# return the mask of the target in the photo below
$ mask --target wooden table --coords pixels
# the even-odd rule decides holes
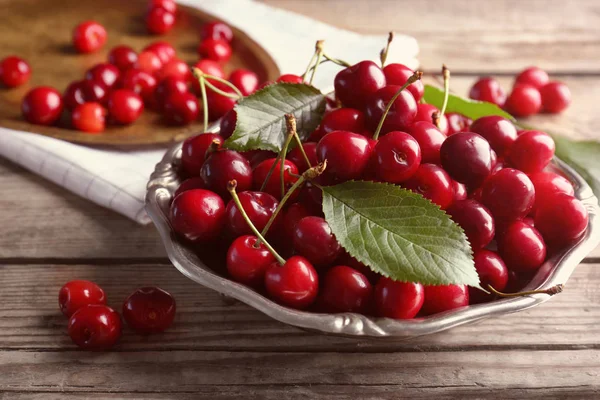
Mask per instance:
[[[0,399],[249,399],[310,399],[485,398],[600,398],[600,250],[595,251],[578,268],[563,294],[532,310],[490,320],[410,342],[352,340],[311,334],[280,324],[242,304],[224,305],[219,295],[186,279],[169,264],[154,227],[142,227],[112,212],[96,206],[8,162],[0,160],[0,258]],[[497,74],[507,88],[513,74],[529,64],[539,64],[567,83],[575,96],[573,105],[564,116],[538,116],[531,122],[572,136],[600,139],[598,104],[600,97],[600,4],[595,0],[563,1],[521,0],[476,2],[467,0],[435,1],[267,0],[271,4],[302,13],[339,26],[363,32],[383,32],[391,29],[416,36],[420,43],[422,64],[426,71],[438,71],[443,61],[453,70],[452,88],[463,95],[478,75]],[[144,339],[127,330],[116,350],[97,354],[78,351],[66,335],[66,322],[57,309],[56,298],[60,285],[73,278],[92,279],[106,288],[110,305],[119,308],[126,295],[140,285],[158,285],[173,293],[179,303],[176,324],[165,334]]]

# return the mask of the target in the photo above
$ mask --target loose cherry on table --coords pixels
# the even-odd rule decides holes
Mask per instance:
[[[251,94],[256,91],[259,85],[259,79],[256,73],[249,70],[240,68],[233,71],[229,76],[228,80],[238,88],[245,97]]]
[[[227,187],[229,181],[236,180],[238,191],[243,192],[252,188],[252,171],[249,162],[244,156],[237,152],[232,150],[219,150],[211,153],[202,166],[200,171],[200,175],[203,179],[207,188],[216,192],[224,198],[230,197]]]
[[[542,107],[545,112],[554,114],[559,113],[566,109],[571,102],[571,92],[565,83],[554,81],[546,84],[539,89],[542,101]]]
[[[329,265],[342,253],[342,249],[340,245],[337,241],[328,223],[323,218],[314,216],[308,216],[298,221],[294,230],[293,241],[293,245],[296,252],[306,258],[316,267],[323,267]]]
[[[225,78],[225,73],[220,63],[216,61],[208,59],[202,59],[197,62],[194,66],[206,74],[220,78]]]
[[[226,218],[225,205],[222,199],[216,193],[203,189],[194,189],[183,192],[174,199],[171,205],[170,214],[170,221],[175,232],[186,239],[192,241],[202,241],[214,239],[220,234],[225,224]]]
[[[343,131],[334,131],[324,136],[317,145],[316,149],[317,157],[320,163],[327,159],[327,167],[322,176],[333,182],[342,182],[353,179],[359,179],[362,175],[368,164],[372,151],[372,146],[368,139],[359,134]]]
[[[133,67],[137,61],[138,55],[131,47],[124,45],[119,45],[112,48],[108,56],[108,62],[118,68],[122,73]]]
[[[152,75],[157,75],[164,65],[159,56],[155,52],[151,51],[142,51],[138,56],[138,58],[134,66],[134,68],[138,69]]]
[[[381,131],[382,135],[391,131],[406,131],[415,120],[417,113],[417,104],[412,95],[408,90],[403,90],[393,103],[384,121]],[[378,126],[387,106],[390,101],[396,94],[400,90],[401,86],[396,86],[390,85],[380,89],[369,97],[365,106],[365,114],[368,128],[374,131]]]
[[[547,73],[543,70],[538,67],[528,67],[517,75],[515,79],[515,83],[520,84],[527,84],[532,86],[538,89],[540,89],[549,82],[549,77]]]
[[[488,245],[494,237],[495,233],[495,223],[489,210],[484,206],[478,202],[472,199],[468,199],[454,202],[446,211],[458,225],[462,227],[473,250],[475,251]]]
[[[77,129],[77,130],[90,133],[97,133],[105,131],[106,117],[106,111],[101,104],[94,102],[90,102],[78,105],[73,110],[71,116],[71,121],[73,128]]]
[[[206,39],[201,42],[198,48],[198,53],[201,58],[213,60],[221,63],[225,63],[230,59],[232,54],[232,50],[230,45],[227,41],[218,39]]]
[[[410,126],[407,132],[418,142],[421,152],[422,163],[440,164],[440,148],[446,137],[436,126],[431,123],[424,121],[417,121]]]
[[[78,310],[69,318],[68,331],[70,337],[75,344],[81,348],[88,350],[106,350],[113,346],[120,339],[122,328],[121,320],[117,312],[105,305],[97,305],[93,304],[82,307]]]
[[[497,81],[497,80],[491,77],[486,77],[478,80],[471,88],[469,94],[469,98],[480,101],[490,102],[499,106],[499,107],[503,107],[506,101],[507,96],[504,90]]]
[[[42,86],[41,87],[37,87],[28,92],[22,103],[22,113],[25,119],[32,124],[43,125],[52,125],[59,119],[63,108],[62,98],[59,92],[53,88]]]
[[[163,108],[164,110],[163,115],[168,124],[175,125],[186,125],[196,120],[199,113],[199,107],[197,98],[191,93],[187,92],[185,93],[177,93],[171,95],[165,99]]]
[[[189,138],[184,141],[182,145],[182,153],[181,164],[184,171],[188,176],[199,176],[200,170],[205,160],[207,153],[207,151],[214,142],[216,146],[221,146],[223,139],[220,135],[212,133],[204,133]]]
[[[180,77],[176,76],[167,76],[160,81],[157,86],[155,92],[155,96],[156,104],[159,110],[164,110],[165,100],[171,96],[182,95],[188,92],[188,85],[186,80]]]
[[[31,75],[31,68],[25,60],[16,56],[9,56],[0,61],[0,83],[6,87],[13,88],[22,85],[28,81]]]
[[[376,284],[373,295],[375,312],[378,316],[399,319],[411,319],[415,317],[420,310],[424,302],[424,287],[419,283],[408,283],[395,281],[382,276]]]
[[[108,110],[111,117],[117,122],[121,124],[130,124],[136,121],[141,115],[144,109],[144,104],[142,99],[139,95],[132,91],[127,89],[119,89],[110,93],[108,103]]]
[[[526,131],[521,133],[515,141],[510,150],[509,157],[510,164],[516,168],[526,173],[533,173],[542,171],[550,163],[555,151],[555,144],[553,139],[546,133],[538,131]]]
[[[402,64],[393,63],[385,66],[383,70],[386,80],[386,84],[389,85],[401,86],[405,84],[415,71]],[[407,89],[413,96],[416,102],[419,102],[422,98],[424,94],[424,85],[422,81],[418,80],[407,87]]]
[[[163,8],[156,7],[149,10],[146,15],[145,21],[146,27],[149,33],[154,34],[160,35],[164,34],[168,32],[174,27],[176,18],[174,14],[168,11]]]
[[[437,114],[439,117],[439,122],[438,120],[439,128],[438,129],[446,136],[448,132],[448,122],[446,116],[440,114],[440,110],[436,107],[432,105],[424,103],[418,103],[417,106],[417,114],[415,115],[414,122],[422,121],[427,122],[433,124],[435,123],[434,116]]]
[[[60,290],[58,298],[60,310],[66,317],[70,317],[79,309],[85,306],[93,304],[98,305],[102,305],[106,304],[106,296],[102,288],[93,282],[85,280],[75,280],[67,282]]]
[[[470,132],[461,132],[450,136],[445,140],[440,149],[440,157],[442,166],[454,180],[472,187],[478,187],[485,179],[490,174],[492,167],[491,149],[488,141],[478,134]]]
[[[120,70],[115,66],[109,63],[102,63],[96,65],[87,71],[85,75],[85,79],[97,82],[103,84],[106,88],[111,89],[118,82],[120,75]]]
[[[278,199],[283,198],[280,179],[281,169],[281,161],[278,160],[269,179],[267,181],[267,176],[276,160],[275,158],[270,158],[261,162],[254,168],[253,175],[253,187],[257,190],[264,186],[264,192],[268,193]],[[299,179],[292,175],[298,175],[299,171],[296,165],[291,161],[286,159],[283,164],[284,174],[284,188],[285,192]]]
[[[94,52],[103,47],[107,39],[107,33],[104,27],[96,21],[86,21],[76,26],[73,31],[72,38],[73,44],[76,50],[81,53],[89,53]]]
[[[176,302],[172,295],[163,289],[156,287],[144,287],[136,290],[125,300],[122,309],[122,314],[124,319],[128,326],[138,333],[145,335],[160,333],[166,330],[172,325],[176,312]]]
[[[81,89],[85,102],[97,102],[103,105],[107,104],[109,91],[102,83],[96,81],[90,80],[83,80],[81,83]]]
[[[174,77],[187,83],[192,82],[193,76],[190,67],[183,61],[174,57],[173,59],[163,64],[163,66],[159,73],[160,78],[164,79],[168,77]]]
[[[536,114],[541,110],[542,104],[542,99],[539,90],[534,86],[527,84],[516,84],[507,99],[504,107],[512,114],[519,117],[527,117]]]
[[[265,287],[268,294],[282,304],[297,309],[304,309],[311,305],[315,300],[318,293],[319,283],[318,274],[310,262],[302,256],[291,256],[282,266],[277,262],[272,263],[265,273]]]
[[[481,287],[487,290],[489,285],[498,291],[504,291],[507,286],[509,276],[507,267],[501,257],[495,252],[486,249],[482,249],[475,252],[474,257],[474,261],[475,267],[480,279]],[[470,287],[469,291],[470,301],[473,303],[479,303],[490,299],[494,297],[478,289]]]
[[[74,81],[69,84],[63,95],[63,99],[64,107],[68,110],[72,110],[78,105],[85,103],[86,99],[83,90],[83,81]]]
[[[276,198],[267,193],[251,191],[245,191],[238,194],[239,200],[245,212],[252,223],[259,231],[263,230],[274,213],[279,203]],[[252,231],[245,219],[241,214],[234,201],[230,200],[226,207],[227,221],[227,225],[230,232],[236,236],[251,234]],[[277,219],[280,218],[278,214]],[[273,229],[276,223],[274,223]]]
[[[174,48],[170,43],[163,41],[157,41],[150,44],[143,49],[142,52],[150,51],[156,54],[161,62],[162,65],[166,64],[170,61],[175,58],[176,54],[176,50]]]
[[[508,120],[499,116],[486,116],[475,120],[471,125],[469,131],[477,133],[487,140],[489,142],[490,146],[500,157],[504,157],[507,153],[517,138],[517,131],[514,125]]]
[[[155,8],[161,8],[168,12],[175,14],[177,10],[177,6],[175,1],[173,0],[150,0],[148,3],[148,10],[151,10]]]
[[[521,219],[527,215],[533,208],[535,201],[535,189],[529,177],[524,173],[518,170],[511,168],[505,168],[493,174],[484,182],[482,192],[482,203],[489,209],[496,220],[508,221]]]
[[[150,73],[134,68],[132,68],[123,73],[121,83],[122,88],[131,90],[139,94],[147,105],[151,105],[155,103],[155,92],[158,83],[155,77]]]
[[[562,248],[577,241],[584,233],[587,227],[589,218],[588,213],[584,205],[577,199],[567,194],[561,193],[555,193],[547,197],[544,202],[539,204],[535,213],[535,225],[544,238],[547,243],[558,248]]]
[[[336,97],[341,101],[344,106],[359,109],[363,109],[369,96],[381,89],[386,85],[386,81],[384,73],[378,65],[371,61],[362,61],[350,67],[345,68],[336,75],[334,82]]]
[[[223,22],[219,21],[212,21],[214,22],[207,23],[202,26],[200,30],[200,36],[201,40],[212,39],[219,40],[223,40],[227,42],[231,43],[233,39],[233,31],[228,25]]]
[[[391,183],[400,183],[408,180],[416,173],[421,163],[422,156],[419,144],[415,138],[407,133],[398,131],[392,131],[379,139],[372,152],[370,167],[378,180]]]
[[[454,190],[450,176],[439,166],[432,164],[421,164],[413,176],[404,183],[403,186],[423,196],[439,206],[443,211],[453,202],[454,196]]]
[[[502,232],[498,240],[499,253],[509,269],[519,272],[528,272],[537,270],[545,260],[547,250],[546,245],[541,235],[538,230],[524,222],[519,220],[512,223]]]
[[[266,271],[272,264],[276,262],[275,258],[263,243],[257,246],[258,237],[251,235],[243,235],[235,239],[229,247],[226,258],[226,264],[227,270],[231,277],[236,281],[257,289],[262,288],[264,284]]]
[[[529,174],[529,178],[534,186],[535,192],[535,200],[534,211],[542,204],[546,202],[549,197],[556,193],[563,193],[573,197],[574,193],[574,189],[572,184],[567,179],[562,176],[552,172],[538,172],[536,173]]]
[[[367,277],[360,272],[350,267],[342,265],[338,265],[331,268],[326,274],[324,278],[318,301],[319,309],[325,312],[330,312],[334,313],[343,312],[351,312],[364,313],[368,311],[371,305],[371,301],[373,288]]]
[[[469,291],[466,285],[452,285],[426,286],[424,288],[424,298],[423,305],[421,310],[424,314],[429,315],[443,312],[469,305]]]
[[[318,164],[318,161],[316,151],[317,143],[313,142],[305,142],[301,145],[304,151],[310,162],[310,166],[307,164],[305,159],[299,147],[295,147],[288,155],[287,158],[297,166],[299,173],[303,173],[305,171],[311,166],[314,166]]]

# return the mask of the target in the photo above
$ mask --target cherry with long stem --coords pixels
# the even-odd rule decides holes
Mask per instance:
[[[311,77],[308,84],[312,85],[317,69],[318,65],[319,66],[323,56],[323,40],[320,40],[316,42],[316,51],[317,57],[315,67],[312,71]]]
[[[563,292],[564,286],[565,285],[559,284],[546,289],[526,291],[514,293],[507,293],[501,292],[495,289],[490,285],[488,285],[489,290],[498,296],[503,298],[518,297],[530,295],[541,294],[546,294],[550,296]]]
[[[292,139],[296,134],[296,120],[292,114],[285,114],[286,124],[286,130],[288,135],[280,154],[280,177],[281,193],[282,199],[285,195],[285,164],[287,152]]]
[[[393,32],[389,32],[387,43],[380,53],[380,57],[381,65],[382,69],[384,67],[389,53],[390,46],[394,38],[394,34]]]
[[[449,97],[450,75],[450,70],[445,66],[447,65],[443,65],[442,68],[442,73],[444,81],[444,97],[441,109],[440,110],[440,116],[437,120],[436,126],[439,128],[439,120],[444,114],[448,104]]]

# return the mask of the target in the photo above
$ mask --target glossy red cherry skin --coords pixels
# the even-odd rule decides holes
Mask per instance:
[[[505,108],[513,115],[519,117],[527,117],[539,113],[542,106],[542,99],[539,90],[533,86],[526,84],[518,84],[514,86],[512,91],[506,101]]]
[[[103,47],[107,39],[107,33],[104,27],[95,21],[86,21],[76,26],[74,30],[73,29],[72,38],[73,44],[76,50],[80,53],[89,53],[94,52]]]
[[[525,131],[519,135],[511,148],[509,156],[509,160],[512,166],[527,173],[541,172],[550,163],[555,151],[555,144],[553,139],[546,133],[538,131]]]
[[[465,185],[453,180],[452,179],[452,184],[454,196],[453,197],[454,202],[463,200],[467,199],[468,195],[467,189]]]
[[[468,186],[475,187],[479,186],[491,172],[492,166],[492,162],[491,149],[488,141],[478,134],[469,132],[461,132],[450,136],[444,141],[440,149],[440,159],[443,167],[453,179]]]
[[[220,150],[210,154],[202,166],[200,171],[200,175],[203,179],[207,187],[220,195],[224,198],[230,198],[227,188],[228,182],[235,179],[237,182],[237,191],[240,192],[251,190],[252,186],[252,171],[249,162],[244,156],[237,152],[232,150]]]
[[[172,13],[162,8],[157,7],[149,10],[146,15],[145,23],[148,32],[152,34],[162,35],[170,31],[174,27],[175,23],[175,14]]]
[[[155,53],[158,57],[162,65],[168,64],[167,63],[176,57],[176,51],[170,43],[163,41],[156,41],[147,46],[143,50],[143,52],[149,51]]]
[[[164,104],[167,98],[171,96],[182,95],[188,92],[188,86],[187,82],[179,77],[173,76],[169,76],[162,79],[156,88],[155,95],[157,108],[164,111]]]
[[[507,99],[506,93],[497,81],[496,79],[490,77],[486,77],[478,80],[471,88],[469,94],[469,98],[480,101],[484,101],[498,105],[499,107],[503,107]]]
[[[584,205],[578,199],[563,193],[556,193],[544,199],[546,200],[538,206],[534,218],[536,227],[549,245],[561,248],[577,241],[584,233],[587,228],[589,218],[588,213]]]
[[[197,119],[199,112],[198,100],[192,93],[184,93],[182,94],[173,94],[166,98],[164,102],[164,110],[163,114],[167,122],[172,125],[186,125],[191,123]]]
[[[418,121],[413,123],[407,131],[418,143],[421,151],[422,163],[440,164],[440,148],[446,137],[436,126],[431,123],[424,121]]]
[[[121,85],[122,89],[128,89],[133,91],[141,96],[145,104],[150,106],[155,103],[155,91],[158,83],[155,77],[150,73],[138,69],[132,68],[122,74]]]
[[[24,60],[16,56],[9,56],[0,61],[0,83],[6,87],[13,88],[21,85],[27,82],[31,75],[31,69],[28,63]]]
[[[393,63],[385,66],[383,70],[386,80],[387,85],[403,86],[414,73],[413,70],[402,64],[397,63]],[[416,102],[419,102],[423,96],[424,92],[424,83],[420,80],[417,81],[408,86],[407,88],[413,96]]]
[[[175,232],[181,236],[191,241],[203,241],[216,238],[221,232],[224,226],[226,218],[225,205],[222,199],[216,193],[203,189],[194,189],[183,192],[172,201],[170,212],[170,218],[171,224]]]
[[[276,81],[280,83],[303,83],[303,78],[300,76],[293,74],[282,74]]]
[[[463,228],[468,239],[472,249],[475,251],[488,245],[494,237],[495,233],[495,223],[489,210],[477,201],[472,199],[468,199],[454,202],[446,211],[456,223]]]
[[[439,130],[446,136],[448,132],[448,123],[447,119],[445,115],[441,115],[440,110],[436,107],[432,105],[423,103],[419,103],[417,106],[417,113],[414,119],[414,123],[418,121],[422,121],[434,124],[434,114],[437,112],[440,117],[439,122]]]
[[[574,189],[572,184],[567,179],[562,176],[552,172],[539,172],[528,175],[534,186],[535,192],[535,199],[534,211],[541,204],[545,203],[549,197],[557,193],[563,193],[573,197],[574,193]]]
[[[134,66],[134,68],[138,69],[154,76],[158,74],[164,65],[159,56],[155,52],[146,50],[141,52],[138,56],[138,60]]]
[[[515,83],[520,84],[527,84],[539,89],[545,85],[549,82],[549,76],[545,71],[538,67],[528,67],[517,75],[515,79]]]
[[[71,317],[76,311],[85,306],[93,304],[98,305],[106,305],[106,296],[102,288],[93,282],[85,280],[74,280],[68,282],[60,289],[58,299],[61,312],[67,317]]]
[[[566,84],[556,81],[548,83],[540,88],[540,92],[542,101],[542,107],[544,112],[555,114],[563,111],[571,104],[571,93]]]
[[[83,91],[83,81],[74,81],[69,84],[63,95],[63,101],[64,107],[68,110],[72,110],[78,105],[85,103],[86,101]]]
[[[232,72],[228,78],[229,82],[233,83],[241,92],[245,96],[249,95],[256,91],[259,85],[259,79],[256,73],[246,69],[237,69]]]
[[[443,312],[469,305],[469,291],[467,285],[441,285],[437,286],[424,286],[424,302],[421,310],[424,314],[429,315]]]
[[[413,176],[403,184],[404,187],[411,190],[416,193],[420,194],[439,206],[443,211],[452,204],[454,197],[454,190],[450,176],[439,166],[432,164],[421,164]]]
[[[411,319],[415,317],[422,307],[425,297],[423,284],[417,283],[413,283],[397,282],[383,276],[377,283],[374,290],[374,302],[375,310],[378,316],[399,319]]]
[[[459,132],[469,131],[469,128],[472,123],[472,120],[468,118],[463,115],[456,113],[446,113],[446,117],[448,122],[448,129],[447,136],[449,136]]]
[[[187,84],[192,81],[193,77],[191,70],[187,63],[177,58],[173,58],[173,59],[163,65],[163,66],[159,73],[160,78],[164,79],[168,77],[173,77],[183,81]]]
[[[403,90],[393,104],[388,113],[382,126],[381,135],[391,131],[406,131],[415,120],[417,112],[417,104],[409,91]],[[375,93],[368,98],[365,108],[365,114],[368,128],[372,131],[375,131],[380,121],[389,102],[401,87],[399,86],[386,86]]]
[[[79,347],[86,350],[105,350],[110,348],[120,339],[122,328],[122,324],[118,313],[105,305],[88,305],[81,308],[70,317],[68,325],[68,333],[73,342]]]
[[[177,197],[180,194],[186,191],[194,189],[205,189],[205,186],[203,180],[199,177],[191,177],[193,178],[189,178],[182,182],[178,188],[175,192],[173,196],[173,198]]]
[[[291,161],[297,166],[299,173],[302,173],[308,169],[309,167],[299,147],[295,147],[288,155],[287,158]],[[306,142],[301,145],[310,162],[310,166],[316,166],[318,163],[317,155],[316,153],[317,143],[313,142]]]
[[[324,135],[331,132],[340,130],[361,134],[366,130],[364,114],[358,110],[350,108],[338,108],[325,115],[321,123],[321,134]]]
[[[203,25],[200,30],[200,36],[201,40],[212,39],[219,40],[223,40],[228,42],[232,42],[233,38],[233,32],[231,28],[226,23],[219,21],[213,21]]]
[[[224,79],[226,76],[222,66],[219,62],[213,60],[203,59],[197,62],[194,66],[206,74],[214,76],[220,78]],[[195,93],[199,96],[201,96],[201,90],[199,82],[197,79],[192,79],[192,86]]]
[[[270,158],[259,163],[253,171],[253,186],[256,190],[260,190],[267,177],[269,171],[272,167],[275,161],[275,158]],[[280,177],[281,171],[281,162],[277,160],[277,164],[267,182],[264,186],[264,192],[268,193],[278,199],[282,198]],[[284,187],[286,192],[298,179],[290,174],[298,174],[299,172],[297,166],[291,161],[286,159],[284,163]]]
[[[487,290],[489,285],[499,291],[504,291],[507,285],[509,277],[508,270],[502,258],[495,252],[486,249],[482,249],[475,252],[474,257],[474,261],[475,267],[480,279],[480,283],[481,287]],[[476,288],[469,288],[469,294],[471,303],[480,303],[494,298],[486,293]]]
[[[102,63],[96,65],[87,71],[85,75],[85,79],[94,81],[98,82],[102,84],[109,89],[113,88],[119,79],[120,75],[119,69],[115,66],[111,64],[106,63]]]
[[[368,139],[361,135],[345,131],[334,131],[324,136],[317,145],[316,149],[317,157],[320,163],[327,159],[327,166],[322,176],[333,182],[343,182],[353,179],[359,179],[367,167],[372,151],[372,147]]]
[[[108,62],[118,68],[122,73],[133,67],[137,61],[138,56],[136,52],[130,47],[125,45],[120,45],[112,48],[108,56]]]
[[[85,80],[81,82],[81,89],[85,102],[97,102],[105,106],[108,100],[109,89],[101,83],[96,81],[89,80]]]
[[[207,103],[209,111],[209,120],[214,121],[222,117],[234,108],[236,101],[235,99],[224,96],[208,88],[207,89]],[[225,92],[230,93],[234,93],[233,89],[220,82],[215,82],[212,84],[219,89]]]
[[[293,256],[287,260],[283,266],[276,262],[272,264],[267,270],[265,274],[265,287],[267,292],[270,297],[280,304],[297,309],[304,309],[311,305],[315,300],[318,293],[319,284],[317,272],[308,260],[300,256]]]
[[[111,116],[115,121],[121,124],[130,124],[136,121],[142,114],[144,110],[144,104],[141,97],[133,91],[126,89],[117,89],[109,94],[108,109]]]
[[[308,216],[300,220],[296,225],[293,238],[293,245],[296,252],[304,257],[317,267],[323,267],[330,264],[341,254],[342,250],[341,246],[337,241],[329,225],[323,218],[314,216]]]
[[[230,246],[227,253],[226,260],[227,271],[233,280],[257,289],[261,288],[264,284],[266,270],[276,261],[274,257],[263,243],[256,247],[257,237],[252,235],[246,235],[236,238]]]
[[[531,211],[535,202],[535,189],[529,177],[524,173],[518,170],[510,168],[505,168],[491,175],[483,184],[482,197],[482,202],[491,212],[495,219],[505,221],[509,221],[523,218]]]
[[[218,145],[222,144],[223,140],[220,135],[212,133],[204,133],[189,138],[184,141],[182,145],[182,167],[186,174],[190,176],[199,176],[200,170],[205,160],[207,151],[214,141]]]
[[[59,119],[63,108],[63,104],[61,96],[59,92],[53,88],[42,86],[41,87],[37,87],[28,92],[22,103],[22,113],[26,121],[33,124],[42,125],[52,125]]]
[[[293,203],[287,207],[283,213],[282,225],[285,236],[286,241],[292,242],[295,230],[298,223],[303,218],[312,215],[309,209],[301,203]]]
[[[73,110],[71,116],[72,127],[80,131],[91,133],[97,133],[105,131],[105,120],[106,110],[98,103],[85,103],[77,106]]]
[[[272,216],[279,203],[276,198],[267,193],[250,191],[247,191],[237,194],[244,210],[256,228],[260,231],[262,231]],[[226,208],[227,219],[229,231],[236,236],[249,235],[252,231],[241,214],[238,208],[231,199]]]
[[[378,180],[391,183],[401,183],[411,178],[417,171],[421,163],[421,152],[419,144],[412,136],[407,133],[398,131],[393,131],[380,138],[373,150],[371,157],[371,163],[370,167]]]
[[[229,138],[233,133],[236,127],[237,121],[237,115],[234,110],[230,110],[230,111],[226,113],[220,121],[220,129],[219,134],[225,139]]]
[[[232,52],[231,47],[228,42],[224,40],[212,39],[206,39],[201,42],[198,48],[198,55],[202,58],[213,60],[221,63],[225,63],[231,58]]]
[[[144,335],[154,334],[163,332],[172,325],[176,312],[176,302],[172,295],[166,291],[157,287],[144,287],[138,289],[131,294],[125,301],[122,308],[122,314],[124,319],[128,326],[138,333]]]
[[[318,303],[322,311],[332,313],[350,312],[363,313],[363,314],[369,310],[372,296],[373,288],[367,277],[358,271],[348,266],[338,265],[330,269],[325,275],[322,286]]]
[[[515,221],[506,228],[498,240],[499,253],[509,269],[520,272],[535,271],[541,266],[546,257],[546,245],[542,237],[537,229],[522,221]]]
[[[148,3],[148,10],[150,10],[156,8],[161,8],[168,12],[175,14],[177,10],[177,6],[175,1],[173,0],[150,0]]]
[[[496,152],[498,156],[503,157],[506,155],[517,138],[517,131],[514,125],[508,120],[499,116],[487,116],[478,119],[471,124],[470,131],[477,133],[487,140],[489,143],[491,148]]]
[[[334,80],[334,84],[336,96],[342,103],[345,107],[349,107],[357,109],[363,109],[368,97],[373,94],[386,85],[385,75],[379,66],[371,61],[362,61],[350,67],[345,68],[337,74]]]

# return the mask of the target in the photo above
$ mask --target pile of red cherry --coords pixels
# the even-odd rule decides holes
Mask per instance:
[[[106,305],[107,301],[105,293],[102,288],[92,282],[84,280],[75,280],[67,283],[60,289],[58,298],[61,311],[69,319],[68,326],[68,332],[73,342],[82,348],[90,350],[103,350],[111,347],[120,339],[122,332],[122,325],[120,316],[116,311]],[[163,332],[171,325],[175,317],[176,305],[174,298],[167,292],[157,287],[146,287],[135,290],[124,302],[122,308],[122,315],[128,326],[139,334],[146,335]]]
[[[75,129],[90,133],[104,132],[107,122],[117,125],[127,125],[136,121],[147,108],[162,114],[166,123],[173,125],[186,125],[196,121],[201,107],[196,96],[201,95],[198,81],[193,78],[189,65],[177,58],[175,49],[168,42],[157,41],[144,48],[139,54],[129,46],[119,45],[111,49],[106,63],[97,64],[86,72],[84,79],[71,82],[62,96],[57,89],[46,86],[37,87],[28,92],[22,103],[22,114],[28,122],[40,125],[53,125],[59,122],[64,110],[70,112],[70,126]],[[225,79],[224,65],[232,55],[231,43],[233,39],[232,29],[224,23],[216,21],[203,25],[200,30],[201,41],[198,48],[200,60],[194,66],[209,76]],[[172,28],[176,20],[177,6],[173,0],[151,0],[146,16],[146,23],[149,34],[164,34]],[[73,45],[79,53],[91,53],[100,50],[107,42],[107,30],[95,21],[85,21],[73,30]],[[27,82],[31,74],[31,68],[25,60],[15,56],[9,56],[0,62],[0,82],[7,87],[16,87]],[[236,100],[219,94],[208,87],[206,93],[207,106],[210,110],[209,119],[216,120],[233,108]],[[246,69],[236,69],[229,76],[227,80],[245,96],[259,87],[259,78],[255,73]],[[228,93],[233,93],[232,87],[216,81],[213,85]]]
[[[555,150],[554,140],[544,132],[518,130],[512,122],[499,116],[487,116],[473,122],[459,114],[436,115],[438,108],[421,102],[425,88],[419,79],[400,92],[414,72],[402,64],[391,64],[382,68],[370,61],[363,61],[339,71],[334,82],[337,105],[328,108],[320,125],[302,146],[312,167],[326,161],[326,169],[313,181],[324,186],[355,180],[367,180],[392,183],[419,193],[447,212],[464,230],[474,252],[474,262],[483,287],[513,292],[519,290],[551,254],[578,240],[586,230],[588,217],[585,207],[574,196],[573,185],[562,176],[547,169]],[[299,191],[285,196],[286,204],[274,215],[282,199],[281,166],[274,153],[266,151],[237,152],[220,146],[235,128],[235,110],[222,119],[220,133],[204,133],[183,142],[180,172],[185,179],[172,199],[170,222],[177,235],[192,247],[204,246],[213,253],[225,244],[221,259],[231,279],[249,286],[285,306],[319,312],[353,312],[400,319],[406,319],[445,311],[470,304],[493,300],[494,296],[463,285],[425,286],[419,283],[400,282],[378,275],[346,253],[337,241],[323,215],[321,190],[309,181]],[[287,191],[309,167],[298,146],[285,158],[283,175]],[[255,234],[272,222],[264,241]],[[301,82],[302,77],[287,75],[283,80]],[[399,94],[386,114],[385,110],[394,95]]]
[[[542,111],[553,114],[560,113],[568,107],[571,101],[571,94],[566,84],[558,81],[551,81],[547,72],[537,67],[528,67],[516,76],[514,85],[511,92],[508,96],[497,80],[491,77],[480,78],[470,89],[469,97],[473,99],[493,103],[503,108],[513,115],[523,117],[534,115]]]

